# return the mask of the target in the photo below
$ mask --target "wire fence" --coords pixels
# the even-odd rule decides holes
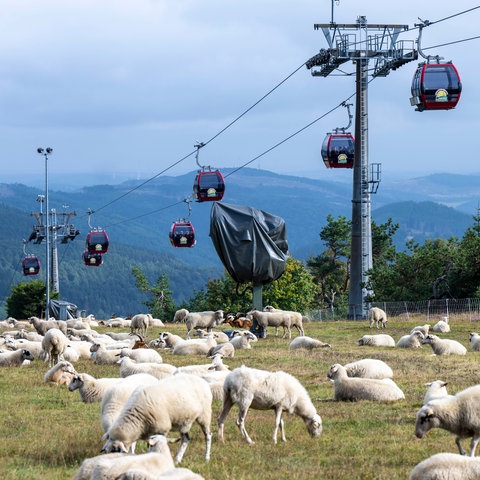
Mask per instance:
[[[471,321],[480,321],[480,298],[469,298],[465,299],[447,299],[416,301],[378,302],[371,303],[368,307],[379,307],[387,313],[387,317],[407,321],[413,318],[423,317],[427,320],[458,315],[463,317]],[[324,321],[346,319],[334,310],[325,309],[309,312],[308,317],[314,321]],[[365,320],[360,316],[354,320]]]

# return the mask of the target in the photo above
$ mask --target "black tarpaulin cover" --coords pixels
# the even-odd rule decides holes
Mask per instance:
[[[251,281],[255,284],[267,284],[277,279],[284,273],[287,258],[288,247],[285,222],[282,218],[255,208],[246,206],[238,206],[215,202],[212,206],[210,218],[210,235],[218,255],[228,272],[236,282],[241,283]]]

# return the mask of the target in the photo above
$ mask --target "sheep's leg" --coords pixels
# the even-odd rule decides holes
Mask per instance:
[[[280,408],[275,410],[275,426],[273,434],[273,441],[276,445],[277,441],[277,437],[278,429],[280,426],[281,437],[282,441],[286,442],[285,434],[284,429],[284,422],[282,418],[282,409]]]
[[[212,438],[212,434],[209,432],[207,433],[205,433],[206,451],[205,449],[205,460],[208,461],[209,461],[210,457],[211,445]]]
[[[461,444],[461,440],[459,436],[456,436],[455,441],[458,447],[459,451],[461,455],[466,455],[466,452]]]
[[[249,444],[254,444],[255,442],[251,439],[246,430],[245,425],[245,420],[248,410],[248,406],[244,406],[239,404],[239,414],[236,422],[242,434],[246,440]]]
[[[473,457],[475,456],[475,450],[480,439],[480,434],[475,434],[472,439],[470,449],[470,456]]]
[[[224,442],[224,426],[225,420],[229,413],[229,412],[233,405],[230,396],[227,392],[224,392],[223,404],[221,412],[217,419],[218,429],[218,440]]]
[[[181,443],[178,451],[176,456],[175,457],[175,464],[179,464],[180,463],[187,448],[190,439],[188,433],[181,433]]]

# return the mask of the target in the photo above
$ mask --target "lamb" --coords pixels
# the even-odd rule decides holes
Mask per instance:
[[[176,311],[174,315],[173,322],[174,323],[184,322],[185,321],[185,317],[188,315],[189,311],[186,309],[180,309]]]
[[[60,360],[64,360],[64,353],[67,347],[68,342],[67,338],[62,331],[56,328],[52,328],[47,330],[43,339],[42,342],[43,357],[45,362],[48,361],[50,366],[52,366]]]
[[[449,396],[446,389],[447,382],[439,380],[435,380],[437,381],[427,383],[424,385],[429,387],[426,392],[423,401],[423,405],[427,404],[430,401],[439,398],[443,398]]]
[[[136,333],[140,333],[144,337],[146,337],[148,329],[150,322],[153,318],[151,314],[137,314],[132,317],[131,321],[130,328],[132,334]]]
[[[393,378],[393,372],[390,366],[381,360],[367,358],[343,365],[349,377],[355,377],[377,379]]]
[[[153,433],[166,435],[170,430],[179,431],[181,435],[181,443],[175,458],[175,463],[180,463],[187,448],[189,440],[188,433],[194,421],[198,423],[205,436],[205,458],[208,462],[210,458],[211,441],[212,437],[210,429],[212,410],[212,394],[208,385],[204,380],[193,375],[179,373],[180,374],[165,378],[157,383],[138,390],[132,395],[114,423],[101,439],[106,441],[103,449],[106,453],[118,451],[126,452],[132,443],[140,439],[146,439]]]
[[[390,335],[382,334],[376,335],[365,335],[358,340],[358,346],[376,346],[395,347],[395,341]]]
[[[423,332],[417,330],[410,334],[402,336],[398,341],[396,345],[397,348],[417,348],[421,347],[421,342],[424,338]]]
[[[292,349],[304,349],[311,350],[317,348],[331,348],[331,345],[323,342],[317,339],[312,338],[307,336],[298,336],[290,343],[289,348]]]
[[[34,356],[30,352],[29,350],[25,349],[18,349],[20,350],[0,352],[0,367],[4,367],[19,366],[23,364],[27,361],[29,362],[34,360]]]
[[[91,347],[90,350],[94,359],[94,364],[113,364],[117,363],[122,349],[107,349],[105,345],[100,343],[95,342]]]
[[[424,336],[427,336],[429,332],[430,326],[430,324],[425,324],[422,326],[417,326],[413,328],[410,332],[410,334],[411,334],[416,331],[420,331]]]
[[[76,373],[75,369],[71,363],[65,360],[59,362],[46,372],[44,376],[44,382],[51,385],[62,385],[70,383],[73,377]]]
[[[430,344],[432,348],[435,355],[445,355],[449,354],[464,355],[467,353],[467,349],[459,342],[455,340],[449,339],[442,339],[435,335],[429,334],[422,340],[422,344]]]
[[[164,363],[146,362],[138,363],[130,358],[128,357],[122,357],[118,362],[120,365],[120,376],[123,378],[139,373],[146,373],[152,375],[158,379],[162,379],[173,374],[176,370],[176,367],[172,365]]]
[[[368,318],[370,327],[371,329],[375,323],[378,330],[380,327],[385,328],[387,327],[387,317],[386,312],[378,307],[373,307],[369,309]]]
[[[86,373],[76,373],[73,377],[68,387],[68,391],[72,392],[78,389],[81,400],[86,403],[100,402],[102,399],[107,389],[119,382],[122,378],[96,378]]]
[[[275,425],[273,435],[273,442],[277,444],[277,435],[279,426],[282,441],[286,441],[282,416],[283,411],[300,416],[305,423],[307,430],[312,437],[318,437],[322,431],[322,421],[313,404],[306,390],[296,378],[289,374],[282,371],[271,372],[263,370],[250,368],[243,365],[229,373],[224,382],[224,393],[221,413],[218,417],[218,437],[220,441],[224,442],[224,422],[233,405],[237,403],[239,410],[237,425],[248,443],[254,443],[248,434],[245,427],[245,419],[249,408],[261,410],[273,409],[275,413]]]
[[[171,440],[162,435],[153,435],[147,439],[148,447],[148,452],[143,454],[131,455],[127,455],[116,453],[107,454],[85,459],[73,478],[73,480],[116,480],[119,478],[133,478],[130,476],[124,476],[126,472],[133,470],[137,471],[136,479],[148,478],[149,477],[137,476],[141,474],[145,475],[154,474],[157,479],[157,474],[174,468],[174,463],[168,444]]]
[[[129,349],[131,348],[123,348],[120,353],[120,357],[124,357],[127,356],[133,360],[139,363],[145,362],[154,363],[162,363],[163,359],[159,353],[153,349],[147,348]]]
[[[247,319],[245,315],[243,314],[237,313],[236,315],[232,314],[227,315],[225,322],[234,328],[249,329],[252,325],[253,324],[252,320]]]
[[[476,332],[471,332],[469,338],[469,340],[472,351],[480,351],[480,335]]]
[[[423,438],[430,429],[435,428],[441,428],[450,432],[456,435],[455,441],[461,455],[467,454],[461,444],[462,439],[472,437],[470,448],[470,457],[475,456],[475,450],[480,438],[480,385],[475,385],[459,392],[455,395],[435,399],[422,406],[416,415],[416,420],[415,433],[418,438]]]
[[[172,351],[172,355],[201,355],[206,356],[212,347],[216,346],[218,344],[211,334],[210,336],[205,339],[189,340],[185,340],[175,345]]]
[[[450,332],[450,329],[449,320],[448,316],[444,316],[443,319],[438,321],[432,328],[433,331],[439,333],[446,333]]]
[[[357,401],[361,400],[384,401],[393,401],[405,399],[405,395],[397,385],[390,379],[374,379],[368,378],[348,377],[346,369],[341,364],[333,364],[330,368],[326,376],[334,381],[334,401]]]
[[[186,339],[188,340],[190,337],[190,332],[195,328],[205,328],[209,333],[213,327],[217,326],[222,323],[224,317],[223,314],[223,310],[218,310],[216,311],[190,312],[185,316],[185,321],[187,330]]]
[[[437,453],[417,464],[409,475],[409,480],[477,480],[480,476],[480,458],[466,457],[458,454],[450,453]]]
[[[249,331],[236,331],[233,336],[230,340],[230,342],[233,346],[235,350],[244,349],[251,349],[251,343],[257,341],[257,337],[253,333]]]

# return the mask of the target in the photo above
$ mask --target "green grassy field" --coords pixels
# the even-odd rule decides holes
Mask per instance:
[[[479,354],[471,351],[468,341],[470,331],[480,330],[480,325],[461,318],[450,318],[452,332],[441,336],[458,340],[468,348],[467,356],[432,356],[431,347],[427,345],[419,350],[357,346],[358,339],[364,334],[379,333],[376,329],[370,329],[366,321],[311,322],[305,325],[306,334],[331,344],[332,348],[313,351],[289,351],[288,340],[275,337],[273,329],[269,329],[267,337],[254,344],[251,350],[237,351],[235,357],[224,361],[232,368],[243,365],[270,370],[283,370],[297,377],[307,389],[323,421],[323,434],[316,439],[310,438],[300,417],[284,414],[287,442],[274,445],[272,439],[274,416],[272,411],[249,411],[245,426],[256,444],[250,446],[244,441],[235,424],[237,409],[233,408],[225,424],[226,442],[222,444],[217,443],[216,418],[222,405],[214,401],[212,428],[214,435],[210,463],[204,462],[204,438],[198,426],[192,428],[191,441],[181,466],[187,467],[211,480],[273,479],[286,478],[291,480],[311,478],[337,479],[406,479],[415,464],[435,453],[448,451],[458,453],[453,434],[438,429],[430,431],[424,439],[418,440],[414,434],[415,415],[421,404],[426,388],[424,383],[438,379],[448,381],[448,391],[453,394],[469,386],[479,383]],[[4,480],[71,479],[83,460],[99,454],[102,446],[99,403],[83,404],[77,392],[68,392],[67,387],[48,387],[42,379],[49,366],[37,360],[25,367],[0,369],[0,403],[1,409],[0,452],[0,478]],[[350,403],[333,402],[333,384],[325,377],[332,363],[344,364],[362,358],[376,358],[387,362],[394,370],[394,379],[404,392],[407,399],[393,403],[358,402]],[[78,372],[86,372],[96,377],[119,376],[118,366],[99,366],[90,361],[82,361],[75,365]],[[408,321],[390,319],[386,332],[397,340],[414,326],[426,323],[426,318],[419,317]],[[181,357],[162,352],[163,360],[178,366],[195,363],[208,363],[204,358]],[[185,325],[167,325],[164,329],[185,336]],[[160,334],[160,328],[149,332],[149,339]]]

